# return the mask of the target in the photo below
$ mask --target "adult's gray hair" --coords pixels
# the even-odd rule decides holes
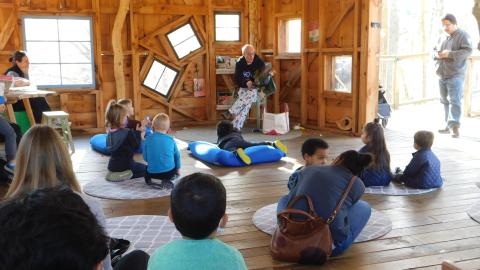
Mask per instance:
[[[241,51],[242,51],[242,55],[245,55],[245,52],[248,48],[252,48],[255,52],[255,49],[253,45],[249,44],[244,44],[246,45],[242,46]]]

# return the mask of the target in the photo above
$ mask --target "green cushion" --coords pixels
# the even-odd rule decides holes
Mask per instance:
[[[108,181],[117,182],[126,180],[130,179],[133,175],[133,172],[130,170],[125,170],[127,171],[119,172],[111,172],[109,171],[106,176],[106,180]]]
[[[26,133],[30,127],[30,122],[27,115],[25,111],[17,111],[15,112],[14,112],[17,125],[19,126],[21,131],[22,135]]]

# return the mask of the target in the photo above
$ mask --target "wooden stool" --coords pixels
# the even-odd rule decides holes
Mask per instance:
[[[75,151],[75,149],[73,140],[70,127],[70,123],[68,119],[69,115],[68,113],[61,111],[47,111],[42,113],[42,124],[47,125],[61,132],[61,134],[65,142],[70,148],[72,155]]]

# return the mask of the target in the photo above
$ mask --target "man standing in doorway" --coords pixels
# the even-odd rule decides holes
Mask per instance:
[[[436,48],[435,58],[437,69],[436,73],[439,77],[439,83],[441,102],[444,106],[446,127],[438,131],[441,133],[448,134],[452,131],[452,137],[459,138],[460,119],[462,110],[461,106],[463,95],[464,78],[467,65],[467,58],[472,54],[472,45],[469,35],[463,30],[458,28],[455,16],[451,14],[447,14],[441,19],[444,31],[448,34],[446,39],[441,43],[440,48]]]

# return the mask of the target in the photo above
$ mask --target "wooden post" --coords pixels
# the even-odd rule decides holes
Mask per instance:
[[[301,125],[306,125],[308,118],[308,97],[309,93],[308,88],[308,63],[307,54],[305,51],[306,46],[308,37],[307,32],[306,22],[307,4],[307,0],[302,0],[302,5],[301,30],[301,72],[300,74],[301,78],[300,99],[301,97],[300,106],[300,115]]]
[[[129,10],[130,0],[120,0],[118,10],[115,18],[114,25],[112,31],[112,46],[114,58],[114,74],[116,86],[116,91],[117,99],[125,98],[126,89],[125,82],[123,66],[123,58],[124,58],[122,46],[122,30],[127,14]]]
[[[259,23],[259,16],[258,11],[259,13],[258,4],[258,0],[249,0],[248,3],[248,11],[249,17],[248,15],[249,20],[248,24],[249,26],[249,43],[254,46],[254,47],[257,51],[261,50],[258,37],[260,31],[258,31]]]
[[[132,52],[132,75],[133,83],[132,81],[133,88],[132,99],[135,110],[135,118],[137,119],[144,118],[140,115],[141,107],[141,102],[140,79],[140,55],[138,52],[138,28],[137,30],[138,23],[137,18],[134,14],[134,10],[135,0],[130,3],[130,10],[129,14],[130,20],[130,36]]]
[[[99,92],[96,96],[97,128],[103,128],[105,125],[104,113],[105,113],[103,98],[103,62],[101,37],[102,37],[101,33],[100,16],[100,0],[92,0],[92,6],[95,12],[93,20],[93,24],[95,53],[96,81],[96,86]]]
[[[471,82],[473,66],[473,61],[470,57],[467,61],[467,67],[465,79],[464,88],[464,99],[463,114],[466,116],[471,116]]]
[[[15,17],[15,12],[11,12],[7,20],[3,26],[1,31],[0,34],[0,50],[3,50],[5,46],[10,38],[15,28],[15,21],[16,15]]]

